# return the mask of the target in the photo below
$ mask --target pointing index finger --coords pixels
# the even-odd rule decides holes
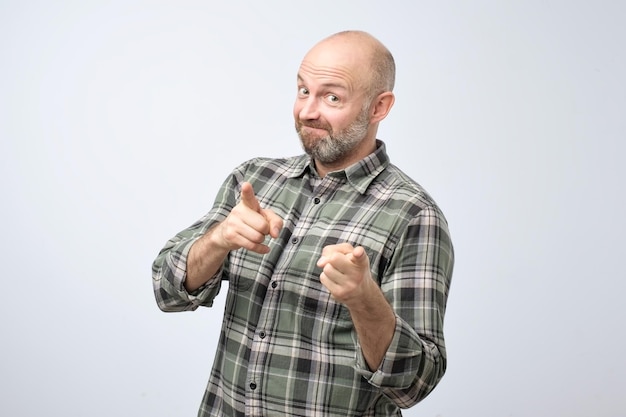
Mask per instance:
[[[351,261],[357,264],[362,263],[364,263],[368,258],[364,248],[361,246],[357,246],[349,255]]]
[[[255,196],[253,188],[251,184],[247,182],[243,182],[241,190],[241,201],[244,205],[253,210],[259,213],[261,209],[259,203]]]

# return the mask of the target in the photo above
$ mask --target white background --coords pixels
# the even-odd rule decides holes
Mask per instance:
[[[626,350],[624,294],[625,221],[626,57],[625,3],[620,1],[356,1],[320,0],[313,2],[264,1],[0,1],[0,150],[2,294],[0,298],[0,416],[39,416],[195,416],[209,373],[222,316],[221,306],[192,313],[166,314],[158,310],[152,294],[150,266],[165,241],[209,210],[218,187],[234,166],[253,156],[291,156],[301,152],[291,116],[297,66],[307,50],[321,38],[344,29],[363,29],[375,35],[394,53],[398,68],[395,108],[379,130],[393,161],[428,189],[450,221],[457,257],[446,323],[449,364],[447,375],[431,395],[404,415],[433,417],[512,416],[626,416]]]

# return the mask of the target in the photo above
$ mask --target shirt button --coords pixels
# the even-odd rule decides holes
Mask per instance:
[[[320,199],[316,197],[315,199],[314,197],[314,204],[318,204],[322,201]]]
[[[266,337],[266,333],[263,331],[262,330],[259,334],[260,338],[263,339]]]
[[[295,245],[296,244],[300,241],[299,240],[297,237],[294,237],[291,239],[291,243]]]
[[[251,382],[249,385],[249,386],[251,390],[255,390],[257,388],[257,384],[255,382]]]
[[[276,288],[278,284],[276,283],[278,282],[274,281],[271,283],[271,287],[274,288]]]

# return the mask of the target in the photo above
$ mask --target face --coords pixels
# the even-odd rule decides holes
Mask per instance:
[[[308,120],[304,121],[296,119],[296,130],[298,134],[305,152],[317,161],[329,165],[335,164],[340,161],[351,155],[365,137],[367,133],[369,125],[369,108],[364,106],[361,110],[356,119],[346,127],[336,131],[330,124],[322,120]]]
[[[359,88],[359,75],[354,64],[349,59],[344,52],[326,48],[320,51],[314,49],[307,55],[302,63],[298,76],[298,92],[294,108],[295,127],[305,151],[317,162],[327,165],[336,165],[348,160],[358,152],[369,132],[369,104],[364,89]]]

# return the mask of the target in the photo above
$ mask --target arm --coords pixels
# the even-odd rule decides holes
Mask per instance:
[[[353,319],[361,353],[357,357],[357,371],[400,407],[405,408],[412,406],[428,395],[441,379],[446,369],[446,354],[443,333],[443,320],[454,260],[453,250],[445,219],[437,207],[426,207],[412,219],[397,244],[396,249],[380,280],[380,297],[370,288],[377,286],[364,266],[369,264],[358,262],[358,248],[350,250],[338,248],[346,244],[329,246],[318,263],[324,270],[320,278],[336,299],[347,306]],[[387,318],[390,311],[395,316],[395,324],[390,334],[391,321]],[[372,327],[356,323],[371,321]],[[375,331],[373,341],[371,337],[371,330]]]
[[[259,202],[256,198],[251,184],[243,183],[241,189],[241,201],[231,212],[224,221],[220,222],[194,243],[189,252],[187,263],[187,277],[184,284],[187,291],[193,291],[199,288],[215,275],[220,268],[229,252],[236,249],[243,248],[262,254],[269,253],[269,247],[263,244],[266,235],[277,238],[283,225],[282,220],[272,211],[268,209],[261,209]]]
[[[370,370],[377,370],[392,340],[396,324],[396,319],[393,311],[376,282],[372,279],[367,255],[362,247],[353,248],[349,243],[326,246],[317,265],[324,269],[319,279],[328,289],[336,300],[344,304],[350,312],[366,363]]]
[[[220,287],[220,271],[230,250],[244,248],[260,253],[265,253],[270,249],[263,242],[266,234],[276,238],[282,227],[282,220],[269,209],[261,209],[251,185],[247,183],[241,184],[241,200],[235,207],[227,202],[234,200],[232,190],[235,185],[227,182],[221,188],[220,196],[213,210],[204,218],[169,241],[159,254],[153,264],[153,285],[157,303],[163,311],[177,311],[194,310],[200,305],[210,306]],[[227,207],[233,207],[229,213]]]

